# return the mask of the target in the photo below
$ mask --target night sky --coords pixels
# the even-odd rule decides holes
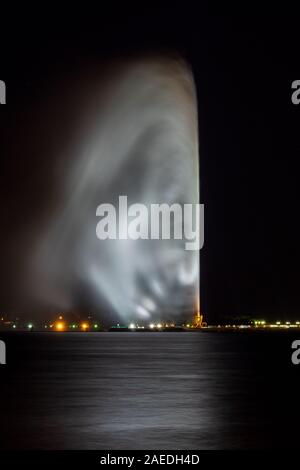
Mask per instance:
[[[69,96],[60,96],[59,88],[73,73],[92,63],[108,63],[112,58],[161,53],[180,54],[191,64],[197,88],[199,120],[201,193],[201,203],[205,203],[205,245],[201,252],[201,309],[210,322],[228,316],[245,316],[269,319],[300,319],[299,189],[298,180],[300,107],[291,103],[291,82],[299,78],[299,30],[296,17],[259,17],[212,16],[200,11],[183,11],[175,6],[140,12],[98,13],[97,19],[83,15],[81,19],[49,24],[35,21],[31,23],[16,21],[1,30],[0,80],[6,80],[8,105],[0,107],[0,132],[1,178],[0,182],[1,216],[0,254],[1,258],[0,310],[13,313],[22,311],[17,299],[25,298],[22,291],[23,262],[31,255],[26,250],[27,243],[35,236],[37,228],[47,216],[57,197],[54,174],[49,167],[47,158],[69,131],[64,108]],[[83,287],[78,286],[78,307],[84,309],[88,302]],[[47,124],[53,115],[58,117],[51,129]]]

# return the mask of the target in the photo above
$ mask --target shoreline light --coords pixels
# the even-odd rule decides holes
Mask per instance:
[[[65,324],[62,322],[60,321],[56,323],[55,326],[56,331],[64,331],[65,329]]]

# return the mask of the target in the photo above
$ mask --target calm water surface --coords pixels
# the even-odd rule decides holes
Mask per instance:
[[[8,366],[1,366],[0,412],[1,428],[0,448],[66,449],[211,449],[290,446],[296,445],[298,440],[300,367],[291,365],[291,343],[298,335],[285,333],[199,333],[48,333],[0,334],[7,344]]]

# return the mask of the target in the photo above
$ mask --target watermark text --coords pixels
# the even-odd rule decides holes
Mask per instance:
[[[5,365],[6,363],[6,346],[4,342],[5,341],[0,340],[0,363],[1,365]]]
[[[96,214],[100,219],[96,227],[96,234],[98,239],[103,240],[129,240],[168,240],[172,239],[177,240],[184,240],[186,250],[199,250],[203,247],[204,241],[204,204],[184,204],[174,203],[170,205],[165,203],[148,205],[137,203],[128,206],[127,196],[119,196],[119,203],[117,208],[112,204],[102,204],[97,207]]]
[[[0,80],[0,104],[6,104],[6,86],[4,81]]]

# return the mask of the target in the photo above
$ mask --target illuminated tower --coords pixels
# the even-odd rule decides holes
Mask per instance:
[[[205,327],[203,320],[203,316],[200,312],[200,298],[199,293],[196,298],[196,312],[193,319],[193,328],[202,328],[204,325]]]
[[[203,315],[201,315],[199,311],[197,311],[194,317],[193,324],[194,328],[201,328],[203,323]]]

